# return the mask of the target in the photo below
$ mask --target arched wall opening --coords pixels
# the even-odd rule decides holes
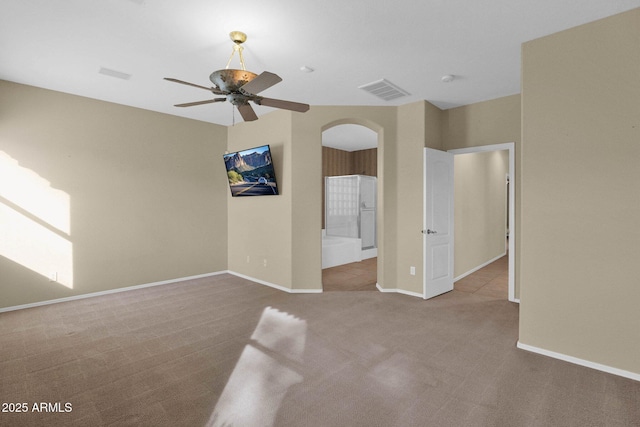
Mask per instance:
[[[357,118],[345,118],[332,121],[322,126],[322,190],[320,196],[321,200],[322,230],[322,270],[323,291],[346,290],[376,290],[378,273],[382,269],[383,247],[383,234],[384,230],[382,216],[384,195],[383,190],[383,175],[384,165],[383,146],[383,127],[374,122]],[[376,186],[373,200],[367,196],[363,210],[362,195],[359,195],[357,210],[360,231],[363,221],[375,216],[373,228],[375,247],[371,245],[371,236],[360,237],[358,243],[351,243],[347,240],[337,239],[331,241],[339,248],[327,248],[325,213],[326,209],[325,202],[327,195],[325,191],[325,176],[334,177],[347,176],[360,177]],[[367,249],[363,250],[363,241]],[[345,281],[346,276],[351,280]],[[368,177],[375,177],[371,181]],[[371,185],[365,182],[364,186]]]
[[[284,150],[283,164],[288,166],[283,172],[285,177],[289,171],[291,194],[290,210],[283,215],[291,214],[291,292],[302,293],[311,293],[322,292],[322,237],[321,233],[322,131],[340,124],[360,124],[378,133],[378,157],[377,162],[378,184],[378,213],[377,238],[378,248],[377,271],[377,286],[379,290],[396,288],[397,215],[396,202],[396,167],[398,120],[397,108],[385,106],[372,107],[352,106],[314,106],[306,114],[291,114],[291,131],[288,137],[290,150]]]

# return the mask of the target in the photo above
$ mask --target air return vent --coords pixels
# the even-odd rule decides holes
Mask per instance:
[[[106,68],[102,67],[101,67],[99,71],[99,73],[105,75],[125,80],[129,80],[131,77],[131,75],[126,73]]]
[[[382,99],[388,101],[405,96],[409,95],[409,93],[402,89],[385,79],[380,80],[357,87],[366,91],[377,97]]]

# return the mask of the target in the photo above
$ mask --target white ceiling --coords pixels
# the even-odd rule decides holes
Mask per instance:
[[[345,124],[336,126],[323,131],[322,136],[322,145],[333,148],[349,151],[355,151],[374,148],[377,147],[378,137],[377,132],[361,125],[349,124]]]
[[[236,29],[249,34],[244,50],[247,69],[257,73],[267,70],[282,76],[283,81],[260,95],[318,105],[399,105],[424,99],[443,109],[520,93],[520,49],[523,42],[640,6],[640,0],[407,0],[386,1],[360,0],[245,0],[241,2],[203,0],[0,0],[0,79],[11,81],[223,125],[231,124],[234,117],[230,103],[211,104],[187,108],[176,108],[172,104],[210,99],[212,95],[204,90],[165,81],[162,77],[172,77],[208,87],[210,72],[225,67],[232,48],[228,33]],[[379,99],[357,87],[384,78],[411,94],[388,102]],[[132,75],[125,80],[98,73],[102,67]],[[444,84],[440,78],[446,74],[455,75],[454,81]],[[258,115],[271,111],[270,107],[255,107]],[[313,68],[315,73],[300,72],[302,66]],[[231,67],[240,67],[235,59]]]

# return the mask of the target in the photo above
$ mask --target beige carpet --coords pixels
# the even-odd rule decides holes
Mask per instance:
[[[503,300],[455,291],[429,301],[402,295],[373,292],[331,292],[315,295],[291,295],[226,274],[209,278],[0,314],[0,395],[4,403],[27,403],[26,413],[0,412],[0,425],[9,426],[261,426],[639,426],[640,383],[516,349],[518,306]]]

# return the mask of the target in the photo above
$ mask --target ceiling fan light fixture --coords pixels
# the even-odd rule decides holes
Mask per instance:
[[[200,101],[176,104],[175,107],[189,107],[227,101],[239,111],[244,121],[253,121],[259,118],[249,103],[249,100],[255,104],[298,112],[305,112],[309,110],[309,105],[295,102],[258,96],[257,94],[282,81],[279,76],[265,70],[259,75],[246,70],[242,53],[242,44],[247,38],[246,34],[235,30],[228,35],[234,43],[232,53],[225,69],[217,70],[210,74],[210,79],[214,86],[207,87],[172,78],[165,77],[165,80],[203,89],[217,95],[224,95],[226,96]],[[242,69],[230,69],[229,65],[236,51],[238,52]]]
[[[211,82],[218,88],[224,92],[235,92],[239,91],[241,87],[253,80],[258,74],[243,70],[227,69],[214,71],[210,76]]]

